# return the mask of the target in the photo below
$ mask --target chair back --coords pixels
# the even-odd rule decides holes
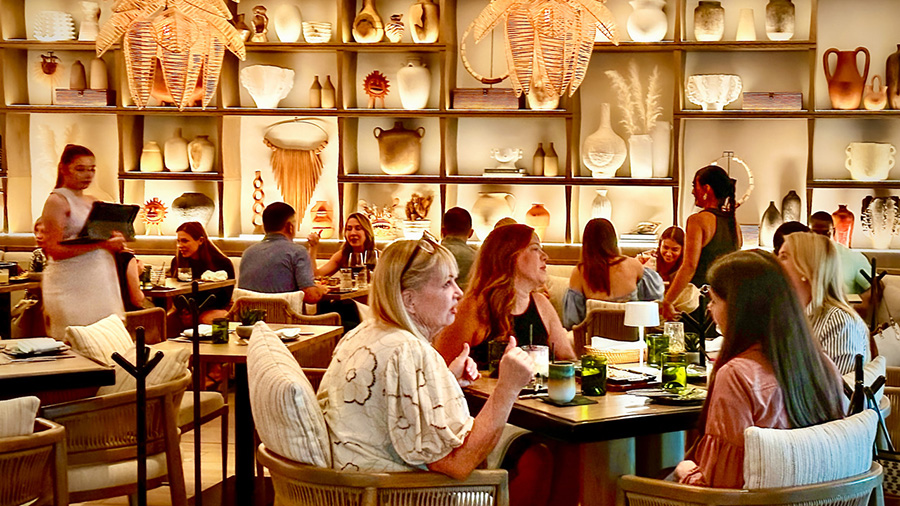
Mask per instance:
[[[0,439],[0,500],[0,506],[9,506],[26,504],[36,500],[40,503],[49,503],[55,506],[68,505],[68,491],[66,465],[66,431],[64,427],[53,422],[39,418],[35,420],[35,433],[28,435],[4,438]]]
[[[145,331],[145,344],[156,344],[165,341],[167,337],[166,330],[166,310],[160,307],[151,308],[125,312],[125,325],[130,335],[134,338],[138,327],[143,327]]]
[[[590,344],[590,337],[598,336],[620,341],[638,341],[638,332],[636,327],[626,327],[624,324],[625,310],[616,308],[592,308],[588,312],[584,321],[572,327],[574,339],[575,353],[580,356],[584,353],[584,347]]]
[[[341,326],[341,321],[339,313],[328,313],[321,315],[308,316],[299,314],[291,309],[290,305],[286,300],[269,297],[241,297],[234,300],[231,308],[227,316],[231,321],[240,321],[240,313],[249,309],[260,309],[266,311],[265,322],[280,324],[307,324]]]

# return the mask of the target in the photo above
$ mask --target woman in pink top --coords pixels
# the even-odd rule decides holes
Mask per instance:
[[[841,418],[841,385],[838,372],[812,338],[801,306],[775,256],[760,250],[734,252],[719,259],[709,271],[710,291],[709,310],[725,339],[714,369],[708,397],[700,418],[701,438],[687,458],[676,467],[675,476],[682,483],[723,488],[739,488],[743,487],[744,430],[751,426],[786,429],[810,426]]]

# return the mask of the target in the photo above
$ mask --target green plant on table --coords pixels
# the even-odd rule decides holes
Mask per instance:
[[[247,308],[240,311],[239,317],[242,324],[246,326],[251,326],[255,324],[255,323],[264,319],[266,315],[266,311],[262,309],[251,308]]]
[[[685,350],[687,352],[700,352],[700,334],[692,332],[688,332],[684,334]]]

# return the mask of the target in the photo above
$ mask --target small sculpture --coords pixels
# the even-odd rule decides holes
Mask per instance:
[[[91,1],[81,1],[82,13],[82,18],[78,40],[83,41],[95,41],[97,37],[99,30],[100,7],[98,3]]]
[[[33,72],[37,80],[45,82],[49,86],[50,92],[50,100],[51,106],[54,102],[55,93],[53,91],[56,87],[55,81],[62,75],[63,67],[58,57],[51,51],[50,51],[46,54],[40,54],[41,60],[36,66]]]
[[[387,239],[394,238],[395,234],[394,229],[394,223],[393,206],[384,206],[381,208],[375,205],[371,205],[364,200],[358,201],[358,209],[367,216],[372,224],[376,239]]]
[[[391,15],[391,21],[385,28],[385,34],[389,41],[393,43],[399,43],[405,30],[405,26],[401,19],[402,19],[402,14]]]
[[[253,8],[253,16],[251,20],[254,32],[253,33],[250,40],[252,42],[268,42],[267,34],[268,18],[266,13],[267,11],[266,7],[259,5]]]
[[[383,22],[375,7],[375,0],[363,0],[363,7],[353,21],[351,33],[355,42],[360,43],[377,43],[381,41],[384,35],[384,29]]]
[[[249,40],[253,32],[250,28],[245,21],[245,13],[236,14],[233,24],[235,28],[239,34],[241,39],[245,42]]]
[[[384,98],[389,92],[389,82],[384,74],[376,70],[366,76],[363,84],[365,92],[369,97],[367,108],[372,109],[376,108],[376,98],[381,102],[381,108],[385,108]]]
[[[252,196],[254,202],[252,206],[253,217],[251,222],[254,227],[253,233],[264,233],[262,218],[262,213],[265,207],[264,201],[265,197],[265,193],[263,189],[263,180],[261,176],[261,171],[257,170],[255,173],[255,177],[252,183],[254,188]]]
[[[490,156],[500,163],[496,167],[484,172],[495,174],[524,174],[524,169],[517,168],[516,162],[523,158],[523,150],[516,148],[505,148],[501,149],[493,148]]]
[[[140,217],[146,228],[149,236],[153,226],[156,226],[156,235],[161,235],[160,227],[166,216],[167,208],[157,197],[155,197],[145,203],[141,208]]]
[[[417,221],[426,220],[428,213],[433,201],[433,195],[422,196],[417,193],[413,193],[410,198],[405,207],[406,217],[407,221]]]

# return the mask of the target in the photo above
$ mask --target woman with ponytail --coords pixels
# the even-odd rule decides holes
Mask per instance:
[[[674,319],[678,313],[673,304],[690,282],[699,288],[707,283],[707,271],[717,258],[740,249],[742,242],[740,231],[735,218],[735,183],[720,166],[711,165],[699,169],[694,177],[692,193],[696,204],[702,210],[688,217],[685,229],[685,246],[682,264],[666,292],[661,308],[666,319]],[[698,311],[706,312],[702,304]]]

